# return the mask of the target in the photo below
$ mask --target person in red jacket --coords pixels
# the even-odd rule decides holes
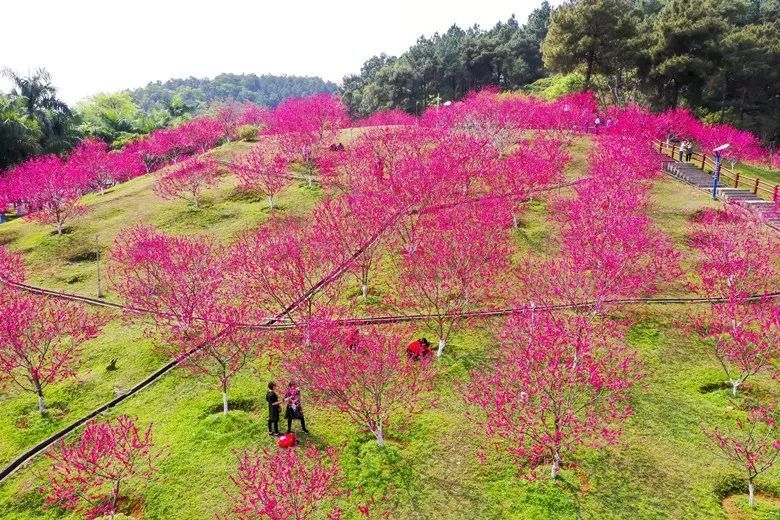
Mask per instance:
[[[427,339],[423,337],[409,344],[406,349],[407,354],[410,359],[414,360],[418,360],[430,357],[432,355],[432,351],[430,347],[430,343]]]

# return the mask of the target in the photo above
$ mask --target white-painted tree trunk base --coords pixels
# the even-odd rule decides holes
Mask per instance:
[[[227,392],[223,392],[223,415],[227,415],[228,413],[228,396]]]
[[[446,340],[444,339],[439,339],[438,344],[437,356],[438,358],[442,357],[444,349],[446,345]]]

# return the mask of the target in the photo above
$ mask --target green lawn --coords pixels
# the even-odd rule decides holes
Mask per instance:
[[[404,431],[392,431],[384,451],[336,414],[309,404],[306,417],[313,436],[304,439],[320,446],[343,445],[342,463],[349,488],[379,495],[392,488],[387,504],[392,518],[435,519],[638,518],[726,518],[721,501],[736,491],[738,495],[726,503],[733,518],[747,510],[735,473],[708,450],[701,425],[730,425],[728,393],[723,389],[710,390],[724,378],[702,344],[677,326],[690,310],[680,306],[656,307],[636,306],[615,311],[614,319],[632,321],[626,340],[640,352],[647,376],[634,392],[635,416],[627,422],[622,444],[605,451],[582,450],[577,469],[565,469],[559,482],[521,480],[507,458],[494,452],[483,465],[474,455],[483,442],[468,419],[460,393],[469,370],[485,362],[497,343],[492,331],[500,329],[500,322],[479,323],[453,338],[445,353],[434,393],[439,399]],[[167,449],[159,463],[160,479],[149,484],[144,503],[133,515],[153,519],[204,519],[228,512],[230,504],[223,488],[236,465],[233,450],[272,445],[266,431],[263,395],[267,379],[280,377],[276,363],[272,375],[261,359],[237,378],[231,390],[232,412],[223,419],[219,391],[210,381],[175,370],[110,413],[136,415],[142,424],[153,423],[156,440]],[[160,201],[151,191],[152,179],[143,177],[117,187],[104,196],[89,195],[90,214],[68,225],[69,233],[59,238],[47,227],[18,220],[0,226],[0,241],[23,253],[33,282],[84,294],[95,294],[96,264],[91,254],[97,232],[103,251],[122,227],[144,221],[176,233],[212,232],[226,241],[263,221],[269,213],[265,201],[237,191],[231,176],[207,195],[203,210],[190,210],[183,201]],[[43,420],[37,416],[35,397],[9,388],[0,395],[0,460],[4,463],[30,445],[124,389],[165,363],[137,328],[117,318],[89,346],[78,380],[50,387],[51,416]],[[0,485],[0,519],[77,518],[58,509],[42,511],[41,486],[48,461],[41,457]],[[687,251],[683,234],[687,219],[698,209],[716,203],[689,187],[663,178],[654,184],[651,217]],[[516,236],[519,250],[549,251],[548,204],[534,201],[524,215]],[[280,197],[282,211],[306,213],[322,193],[298,183]],[[780,496],[779,467],[759,480],[758,493]],[[779,518],[780,503],[759,498],[760,510],[749,518]],[[569,177],[582,172],[587,144],[577,142]],[[761,376],[748,385],[746,395],[759,395],[777,383]],[[247,146],[236,142],[218,150],[226,155]],[[683,291],[680,283],[665,291],[673,295]],[[106,367],[115,357],[119,369],[109,372]],[[343,502],[349,519],[359,516]],[[383,290],[380,276],[373,295]]]

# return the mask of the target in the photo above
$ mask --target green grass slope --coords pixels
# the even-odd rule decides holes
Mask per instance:
[[[613,318],[633,320],[626,340],[640,352],[647,376],[634,393],[635,416],[627,422],[623,442],[609,451],[581,451],[577,468],[564,470],[560,482],[529,482],[517,477],[515,468],[503,455],[494,452],[484,464],[474,456],[483,442],[468,419],[460,393],[471,369],[484,363],[497,342],[492,333],[498,323],[480,323],[458,335],[447,349],[436,385],[437,403],[415,419],[406,431],[392,431],[384,450],[333,412],[309,405],[306,415],[312,434],[303,440],[321,446],[343,446],[342,463],[349,488],[379,495],[392,489],[386,504],[393,518],[424,519],[648,518],[695,519],[732,518],[780,518],[779,502],[759,497],[760,508],[754,513],[748,512],[737,475],[708,450],[701,425],[731,426],[729,394],[716,386],[724,378],[702,344],[676,325],[690,310],[680,306],[660,307],[636,306],[619,310]],[[165,446],[165,457],[159,461],[160,478],[148,484],[143,503],[133,510],[133,517],[155,519],[203,519],[228,512],[230,504],[224,489],[236,464],[233,452],[242,448],[269,446],[263,397],[266,381],[284,374],[269,373],[265,361],[259,360],[237,377],[231,391],[232,412],[223,419],[219,391],[209,382],[177,369],[110,413],[137,415],[141,424],[153,423],[157,443]],[[23,253],[32,282],[92,296],[95,291],[97,266],[93,255],[96,233],[104,252],[120,229],[142,221],[175,233],[211,232],[226,241],[262,222],[270,214],[264,200],[236,190],[234,178],[227,176],[222,184],[206,194],[204,208],[192,211],[183,201],[162,201],[151,192],[152,178],[142,177],[112,189],[107,195],[86,197],[91,213],[69,224],[67,235],[55,237],[48,227],[19,220],[0,226],[0,242]],[[141,379],[165,362],[139,330],[117,317],[89,344],[77,380],[50,387],[51,414],[42,420],[37,414],[35,398],[9,387],[0,394],[0,463],[6,463],[21,451]],[[43,498],[38,489],[45,480],[46,459],[41,457],[0,485],[0,519],[78,518],[58,509],[42,510]],[[655,182],[651,217],[685,249],[684,230],[688,218],[700,208],[712,204],[703,193],[665,179]],[[533,202],[515,235],[519,248],[547,252],[552,231],[546,203]],[[279,199],[282,212],[306,213],[323,193],[302,184],[291,186]],[[759,480],[758,491],[764,495],[780,496],[780,467]],[[583,173],[586,143],[577,143],[569,177]],[[747,398],[767,391],[776,382],[758,377],[746,389]],[[247,146],[233,142],[214,152],[227,157]],[[117,359],[117,371],[105,370],[111,359]],[[344,504],[349,519],[359,516]],[[681,286],[668,288],[669,294],[682,292]],[[381,297],[382,283],[372,289]]]

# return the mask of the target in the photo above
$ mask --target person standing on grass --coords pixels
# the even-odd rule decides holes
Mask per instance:
[[[687,143],[686,150],[686,161],[689,162],[691,161],[693,152],[693,147],[692,142],[688,141]]]
[[[286,404],[285,416],[287,420],[287,434],[291,433],[292,423],[294,419],[300,420],[303,432],[308,434],[309,432],[306,427],[304,414],[302,408],[301,395],[300,391],[294,381],[290,381],[290,382],[284,396],[284,401]]]
[[[279,436],[279,425],[281,406],[281,401],[275,391],[275,382],[268,382],[268,391],[266,395],[266,400],[268,404],[268,409],[269,413],[268,424],[269,435],[274,436]]]

